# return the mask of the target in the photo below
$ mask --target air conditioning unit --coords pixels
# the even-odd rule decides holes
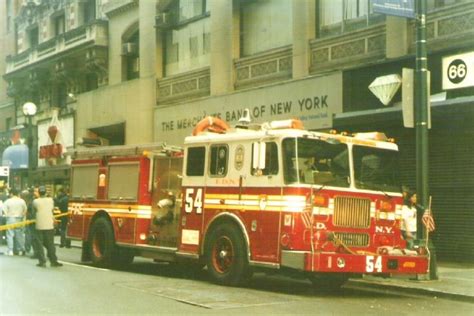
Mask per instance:
[[[159,14],[158,14],[155,19],[155,24],[156,28],[161,29],[167,29],[173,26],[174,21],[172,21],[172,19],[173,15],[169,12],[164,12]]]
[[[79,137],[81,138],[78,138],[76,143],[77,145],[81,145],[87,147],[94,147],[104,145],[103,140],[100,138],[83,137]]]
[[[122,55],[127,56],[137,56],[138,54],[138,47],[137,43],[126,43],[122,44]]]

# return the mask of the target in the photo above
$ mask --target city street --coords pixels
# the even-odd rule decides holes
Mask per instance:
[[[80,263],[80,248],[64,249],[57,248],[59,260],[65,265],[60,268],[36,268],[36,261],[26,257],[0,255],[0,269],[1,273],[0,298],[1,314],[127,314],[131,315],[146,314],[240,314],[288,314],[379,315],[441,315],[455,312],[456,315],[472,315],[473,304],[465,302],[458,302],[427,296],[412,296],[400,293],[372,290],[363,290],[347,287],[338,293],[313,292],[310,282],[257,273],[246,287],[236,288],[217,286],[208,281],[205,271],[192,278],[185,273],[166,264],[159,264],[139,257],[130,267],[122,271],[95,268]],[[4,253],[5,246],[0,251]]]

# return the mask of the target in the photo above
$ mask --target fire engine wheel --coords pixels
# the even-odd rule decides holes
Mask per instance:
[[[320,292],[337,291],[347,282],[349,278],[348,274],[342,273],[315,273],[309,275],[309,279],[312,283],[314,291]]]
[[[111,225],[109,221],[105,218],[98,218],[92,225],[90,233],[90,257],[94,265],[102,267],[108,267],[112,266],[115,249],[114,233]]]
[[[235,225],[229,224],[222,224],[213,229],[208,236],[205,250],[208,272],[212,280],[218,284],[235,286],[240,284],[247,278],[249,269],[246,247],[243,237],[240,231]]]

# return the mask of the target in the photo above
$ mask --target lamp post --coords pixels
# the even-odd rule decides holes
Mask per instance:
[[[28,137],[27,141],[28,151],[28,185],[32,185],[33,184],[31,180],[32,171],[33,163],[33,140],[32,123],[32,119],[34,115],[35,115],[37,111],[37,107],[34,103],[30,102],[26,102],[23,106],[22,109],[23,113],[28,119]]]

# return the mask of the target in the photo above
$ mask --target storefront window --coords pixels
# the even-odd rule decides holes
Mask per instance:
[[[319,20],[319,37],[335,35],[367,27],[385,20],[385,15],[374,13],[371,2],[370,0],[320,0],[317,7]]]
[[[249,56],[261,52],[292,44],[292,1],[288,0],[262,0],[258,1],[243,2],[241,6],[241,52],[242,56]]]
[[[173,7],[166,13],[171,21],[171,27],[164,32],[164,55],[165,75],[168,76],[186,72],[205,67],[210,66],[210,20],[205,0],[188,0],[186,1],[176,1]]]

